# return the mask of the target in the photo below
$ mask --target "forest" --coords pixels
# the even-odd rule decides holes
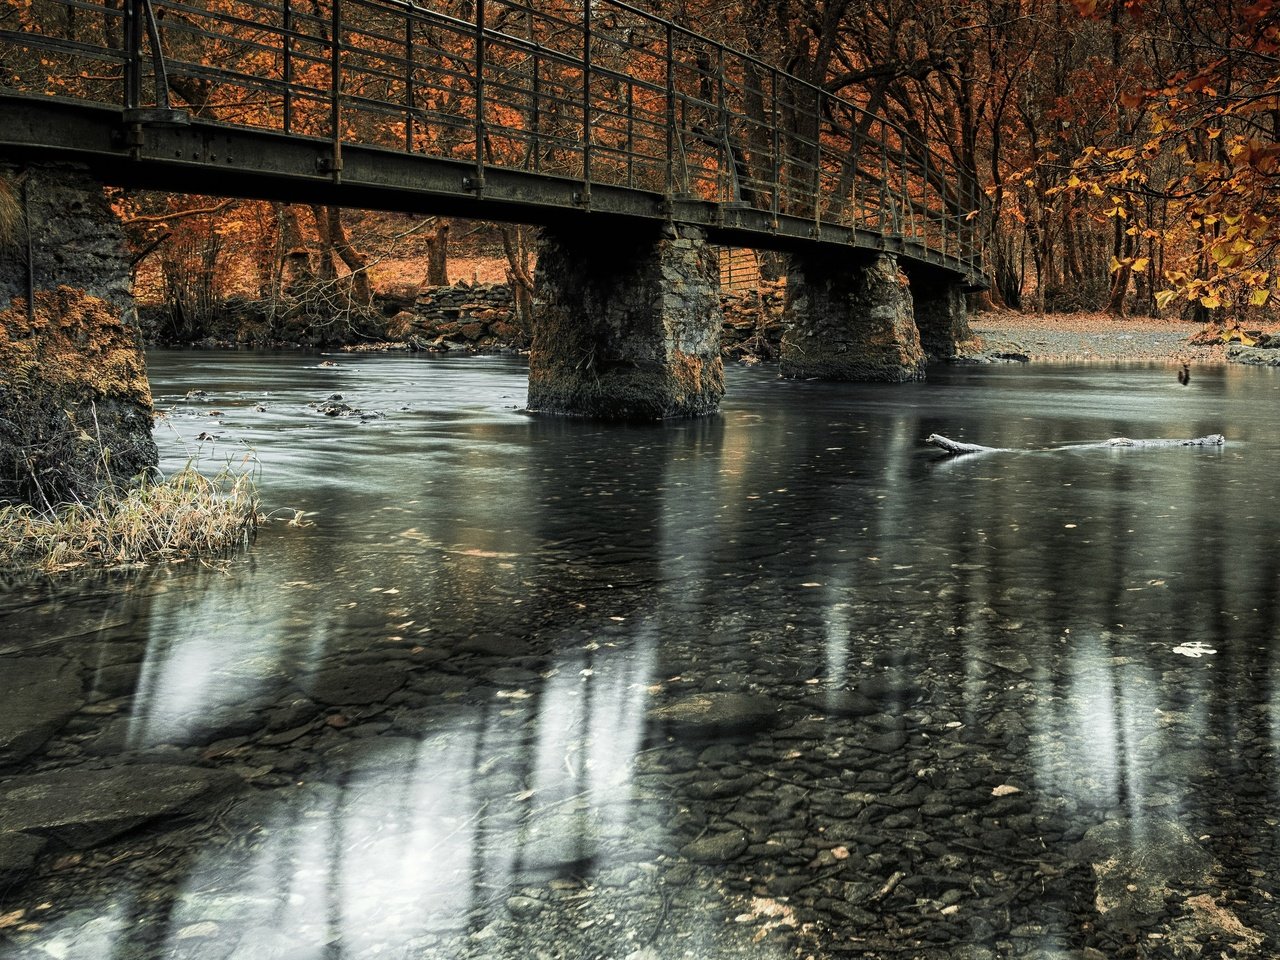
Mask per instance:
[[[975,306],[1042,312],[1089,311],[1249,324],[1268,310],[1276,293],[1277,191],[1280,182],[1280,19],[1272,0],[1243,3],[1208,0],[949,0],[923,5],[910,0],[710,0],[662,0],[645,8],[856,104],[863,129],[877,123],[927,145],[950,164],[955,179],[976,183],[980,204],[968,214],[981,245],[990,289]],[[534,232],[532,228],[310,206],[134,191],[115,198],[133,247],[141,300],[156,306],[164,339],[199,340],[224,321],[228,303],[256,314],[263,339],[290,339],[289,315],[359,331],[413,296],[414,286],[443,284],[475,273],[470,261],[450,273],[451,238],[469,237],[487,251],[513,292],[516,318],[527,318],[533,287]],[[277,109],[270,97],[230,96],[207,77],[180,73],[168,78],[175,99],[198,117]],[[457,66],[458,84],[437,88],[427,111],[438,119],[435,148],[466,150],[466,73]],[[554,46],[558,17],[572,18],[574,5],[555,0],[525,9],[525,22],[542,24],[538,43]],[[300,42],[293,47],[298,73],[324,70],[323,58]],[[445,0],[431,8],[468,21],[476,12],[471,0]],[[310,18],[322,40],[327,8],[298,4],[297,23]],[[252,33],[249,17],[234,0],[209,0],[208,9],[228,7]],[[775,258],[762,256],[760,273],[769,280],[781,272]],[[400,135],[413,150],[421,135],[411,120]],[[513,147],[494,136],[483,145],[490,156]],[[294,106],[294,129],[306,122],[304,106]],[[370,36],[378,36],[375,5],[369,5]],[[644,72],[647,62],[638,56],[628,69]]]

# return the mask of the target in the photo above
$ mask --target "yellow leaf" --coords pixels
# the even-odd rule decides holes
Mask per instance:
[[[1172,290],[1163,290],[1156,293],[1155,296],[1157,307],[1162,310],[1166,308],[1177,296],[1177,292]]]
[[[1144,272],[1147,268],[1149,264],[1149,258],[1145,257],[1138,257],[1133,262],[1132,267],[1135,272]]]
[[[1251,294],[1249,300],[1250,305],[1260,307],[1266,304],[1270,296],[1270,291],[1267,289],[1256,289]]]
[[[1200,298],[1201,305],[1209,309],[1214,309],[1221,306],[1221,300],[1217,294],[1209,294]]]

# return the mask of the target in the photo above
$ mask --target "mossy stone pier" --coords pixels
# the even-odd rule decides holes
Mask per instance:
[[[528,408],[531,412],[565,414],[619,421],[649,421],[715,413],[724,390],[720,343],[722,325],[717,258],[700,227],[666,224],[640,230],[543,231],[540,237],[530,359]]]
[[[911,293],[894,257],[889,255],[861,256],[819,252],[792,255],[788,272],[781,357],[781,374],[789,378],[861,381],[905,381],[923,378],[925,357],[914,320]]]
[[[934,362],[949,360],[957,355],[959,346],[973,340],[974,336],[969,325],[964,287],[953,279],[933,272],[909,270],[914,317],[923,349],[928,360]]]
[[[54,164],[5,165],[0,161],[0,186],[8,213],[5,231],[0,231],[0,498],[23,500],[42,507],[73,499],[90,500],[112,485],[123,484],[157,463],[157,450],[152,438],[152,403],[132,298],[130,263],[120,222],[105,200],[102,183],[75,166]]]
[[[953,278],[936,271],[912,269],[906,274],[896,255],[881,253],[815,251],[792,254],[788,268],[781,360],[782,376],[799,379],[902,382],[924,378],[926,361],[948,359],[956,355],[958,343],[970,339],[963,286]]]

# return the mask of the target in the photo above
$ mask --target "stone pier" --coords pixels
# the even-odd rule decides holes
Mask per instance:
[[[961,284],[953,279],[914,271],[910,275],[910,284],[914,308],[914,316],[923,349],[930,362],[946,361],[956,356],[958,345],[974,339],[968,323],[965,293]]]
[[[665,224],[640,233],[631,225],[615,230],[572,231],[544,229],[539,242],[530,361],[528,408],[531,412],[576,415],[618,421],[650,421],[715,413],[724,390],[720,345],[722,318],[718,289],[718,259],[701,230],[690,226]]]
[[[120,222],[104,198],[102,185],[83,170],[72,166],[37,163],[22,165],[0,161],[0,499],[19,499],[44,507],[74,499],[91,499],[110,486],[126,484],[138,473],[157,464],[157,451],[151,435],[152,406],[132,296],[130,260]]]
[[[912,295],[893,255],[862,254],[852,251],[793,254],[788,271],[780,370],[784,378],[864,381],[908,381],[924,377],[925,355],[913,315]]]

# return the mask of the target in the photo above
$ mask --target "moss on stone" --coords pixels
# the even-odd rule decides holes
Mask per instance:
[[[68,287],[59,287],[55,292],[37,291],[34,316],[29,318],[24,299],[15,299],[8,310],[0,311],[0,389],[12,390],[18,397],[31,396],[33,392],[51,392],[72,403],[111,398],[151,408],[152,400],[136,330],[107,302]]]
[[[541,240],[530,361],[528,410],[535,412],[570,414],[610,420],[647,421],[714,413],[723,393],[723,371],[720,356],[721,311],[717,287],[717,261],[709,254],[702,233],[690,229],[688,235],[656,230],[652,235],[629,235],[623,238],[545,233]]]
[[[107,487],[122,485],[158,461],[151,435],[152,400],[137,331],[109,302],[66,286],[54,291],[37,291],[34,315],[29,317],[25,300],[16,299],[0,315],[0,498],[17,498],[48,507],[60,501],[95,498]]]

